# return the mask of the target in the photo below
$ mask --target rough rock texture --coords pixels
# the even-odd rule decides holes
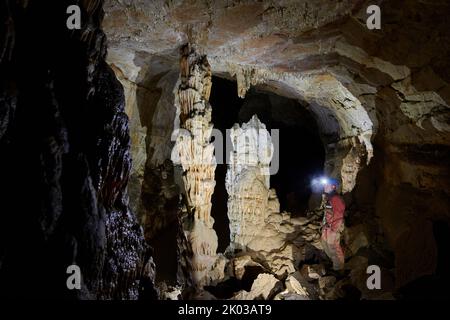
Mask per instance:
[[[211,198],[215,185],[214,174],[216,166],[216,161],[214,155],[214,145],[210,142],[212,129],[211,116],[211,106],[208,101],[211,87],[211,76],[210,67],[205,56],[198,55],[188,44],[181,48],[180,71],[180,78],[177,96],[177,104],[179,108],[180,130],[172,154],[173,163],[181,165],[183,172],[183,183],[185,190],[185,198],[187,203],[188,215],[181,221],[184,234],[192,251],[190,259],[191,276],[194,284],[199,287],[210,284],[216,276],[213,271],[218,257],[217,252],[218,241],[216,233],[213,228],[214,220],[211,216]]]
[[[228,206],[228,213],[230,224],[230,252],[241,251],[248,251],[259,263],[278,276],[283,277],[296,271],[296,266],[304,257],[304,246],[306,242],[313,243],[320,249],[318,228],[305,218],[291,218],[290,214],[285,212],[280,213],[280,206],[274,189],[270,189],[269,174],[269,167],[273,152],[273,146],[270,134],[256,116],[253,116],[249,122],[240,126],[236,124],[230,132],[233,148],[230,157],[230,162],[226,180],[227,191],[229,195]],[[240,273],[240,264],[233,265],[235,275]]]
[[[66,26],[66,9],[73,1],[19,1],[1,0],[0,54],[0,187],[2,220],[0,224],[0,295],[23,296],[30,298],[136,299],[140,290],[146,298],[154,298],[153,282],[154,272],[149,254],[143,240],[142,230],[128,206],[127,184],[131,166],[128,118],[124,112],[125,103],[123,89],[104,59],[106,54],[106,38],[100,27],[103,16],[102,1],[79,1],[82,12],[82,29],[71,32]],[[66,286],[66,268],[72,264],[78,264],[82,274],[82,289],[69,291]]]
[[[288,291],[292,291],[301,296],[308,297],[309,297],[309,293],[308,293],[307,289],[304,288],[298,278],[299,278],[299,274],[294,273],[287,277],[286,282],[286,287]]]
[[[196,55],[189,45],[182,47],[180,67],[180,83],[177,96],[178,100],[180,121],[180,128],[178,137],[172,153],[174,162],[181,165],[184,173],[183,181],[185,186],[188,208],[192,210],[196,219],[212,226],[213,221],[210,215],[211,207],[211,196],[215,187],[214,174],[216,164],[214,154],[214,145],[210,142],[212,129],[211,118],[211,107],[208,102],[211,83],[211,73],[206,57]]]
[[[256,115],[249,122],[242,125],[235,124],[230,133],[233,149],[230,153],[230,161],[226,177],[226,186],[229,197],[228,204],[228,215],[230,223],[230,246],[231,250],[240,249],[246,250],[247,247],[253,248],[251,241],[259,242],[259,236],[264,226],[265,220],[269,212],[269,167],[273,152],[273,145],[269,134],[264,125],[259,120]]]
[[[177,171],[170,160],[173,146],[176,137],[172,137],[176,117],[175,95],[180,70],[167,72],[154,67],[155,61],[143,64],[128,79],[118,66],[110,62],[110,64],[124,88],[126,103],[125,111],[130,119],[131,152],[133,161],[128,186],[128,191],[130,198],[130,206],[135,213],[144,230],[144,236],[147,244],[154,247],[157,281],[165,280],[169,285],[176,285],[176,241],[175,236],[177,228],[180,205],[180,192],[182,188]]]
[[[140,68],[136,75],[131,79],[127,78],[118,66],[111,62],[112,67],[125,90],[126,106],[125,111],[130,120],[131,152],[133,156],[133,163],[128,186],[131,208],[136,212],[143,227],[146,240],[150,241],[162,230],[176,222],[177,218],[179,197],[179,188],[175,180],[175,174],[170,158],[174,140],[172,136],[176,114],[175,101],[175,92],[178,73],[174,71],[167,73],[157,69]],[[135,83],[138,79],[142,79],[139,85]]]
[[[229,196],[228,203],[228,213],[230,224],[230,244],[229,251],[233,252],[239,250],[256,252],[260,255],[257,259],[273,273],[280,276],[294,272],[296,263],[301,255],[301,249],[288,240],[293,233],[299,236],[299,232],[290,220],[290,215],[286,213],[280,214],[280,206],[275,191],[270,189],[269,174],[269,167],[273,153],[273,146],[270,134],[255,115],[249,121],[241,126],[236,124],[230,132],[233,149],[230,155],[230,162],[226,178],[226,185]],[[235,273],[239,272],[234,265]]]
[[[280,300],[337,299],[393,299],[393,259],[386,256],[387,252],[383,245],[383,238],[379,236],[377,223],[361,225],[361,221],[367,218],[368,212],[350,212],[352,218],[348,220],[348,227],[343,240],[347,258],[346,271],[340,275],[330,270],[331,262],[323,253],[320,238],[320,228],[323,215],[323,208],[310,212],[307,217],[292,217],[288,212],[277,213],[278,206],[267,209],[268,215],[257,227],[248,220],[239,231],[246,235],[248,242],[246,246],[234,250],[228,250],[229,261],[227,265],[227,277],[223,279],[222,285],[235,279],[235,290],[231,298],[236,299],[259,299],[263,298],[258,290],[253,290],[253,283],[256,288],[264,287],[269,291],[273,281],[266,281],[255,284],[258,277],[262,274],[271,275],[285,284],[276,290],[276,295],[268,295],[271,299]],[[382,290],[369,291],[366,285],[367,275],[366,270],[369,263],[381,266],[383,279]],[[276,203],[276,196],[271,189],[268,203]],[[260,219],[253,215],[254,220]],[[258,233],[251,233],[256,229]]]
[[[241,126],[236,124],[230,132],[233,149],[230,155],[230,161],[226,179],[226,186],[229,197],[228,202],[228,213],[230,224],[230,244],[229,251],[234,252],[239,250],[248,251],[252,254],[256,254],[255,259],[276,275],[281,276],[295,272],[295,267],[301,256],[301,246],[303,242],[298,247],[290,241],[289,237],[295,234],[291,239],[299,239],[301,231],[295,228],[294,223],[290,219],[290,215],[286,213],[279,213],[280,209],[279,203],[274,189],[270,189],[269,174],[269,167],[273,153],[273,146],[270,135],[264,126],[255,115],[249,121]],[[234,274],[239,278],[241,265],[234,262]]]
[[[278,280],[271,274],[262,273],[261,272],[253,283],[250,291],[248,292],[243,290],[238,293],[234,296],[234,299],[239,300],[268,300],[273,298],[283,287],[282,283]]]
[[[326,172],[340,178],[348,200],[353,204],[372,208],[369,221],[378,217],[388,244],[396,255],[396,285],[400,287],[413,280],[434,273],[437,261],[434,253],[437,246],[431,227],[442,220],[446,225],[450,221],[448,154],[450,142],[449,127],[450,80],[449,75],[450,31],[447,20],[450,10],[449,1],[385,1],[380,4],[382,15],[382,30],[368,30],[365,24],[367,18],[366,9],[371,1],[211,1],[107,1],[105,27],[110,40],[110,60],[132,79],[145,60],[155,69],[173,70],[177,68],[178,48],[188,40],[195,44],[200,53],[208,55],[213,73],[228,78],[235,78],[238,84],[238,95],[243,96],[251,86],[304,101],[316,119],[326,148]],[[406,250],[405,243],[425,243],[414,250]],[[424,232],[417,232],[416,227],[425,225]]]

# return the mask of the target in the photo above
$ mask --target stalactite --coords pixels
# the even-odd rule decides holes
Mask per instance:
[[[231,75],[236,77],[237,87],[237,93],[240,98],[245,98],[245,96],[250,87],[264,82],[264,81],[269,74],[265,71],[251,67],[247,66],[231,64],[230,63],[229,67]]]

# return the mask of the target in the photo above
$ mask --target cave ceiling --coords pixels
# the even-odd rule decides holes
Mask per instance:
[[[396,144],[411,143],[412,136],[426,143],[448,144],[450,89],[447,57],[449,52],[450,34],[444,19],[432,20],[435,15],[450,11],[448,1],[435,1],[428,3],[407,0],[402,5],[394,1],[381,2],[382,30],[369,30],[366,25],[368,1],[123,1],[105,1],[105,18],[103,27],[108,38],[108,62],[123,73],[123,77],[134,83],[141,84],[178,67],[179,47],[189,41],[199,53],[207,55],[213,74],[233,79],[238,83],[238,94],[241,98],[253,86],[306,102],[314,115],[324,137],[334,137],[327,144],[362,145],[365,150],[359,161],[369,163],[373,155],[373,141],[377,132],[380,140],[385,139]],[[383,115],[396,113],[394,121],[386,120],[380,127],[379,120]],[[428,23],[434,23],[433,38],[429,32]],[[351,191],[354,181],[348,185]],[[431,136],[424,126],[431,130]]]

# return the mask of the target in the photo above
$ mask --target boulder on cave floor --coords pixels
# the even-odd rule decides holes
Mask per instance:
[[[326,270],[323,264],[318,264],[310,265],[304,264],[299,272],[307,279],[312,279],[316,280],[320,278],[326,274]]]
[[[253,283],[250,292],[243,290],[234,295],[233,300],[269,300],[275,297],[275,295],[283,289],[283,285],[281,281],[277,279],[272,274],[263,273],[259,275]]]
[[[299,274],[298,273],[296,274],[292,274],[288,276],[285,282],[287,292],[296,294],[305,297],[305,299],[309,299],[310,295],[306,287],[302,286],[301,281],[295,276]]]
[[[259,267],[263,269],[264,269],[262,265],[254,261],[250,255],[241,255],[243,256],[238,256],[231,260],[230,262],[232,267],[233,273],[233,274],[238,280],[242,280],[246,271],[246,268],[251,267]]]
[[[182,288],[177,286],[168,286],[164,281],[157,284],[157,288],[159,292],[159,299],[162,300],[180,300],[182,296]]]
[[[318,286],[317,281],[304,276],[300,271],[296,271],[288,276],[285,281],[286,289],[288,293],[293,294],[300,295],[310,300],[315,300],[319,298],[319,290]]]
[[[331,288],[336,282],[336,277],[332,276],[324,276],[326,277],[322,277],[318,280],[319,288],[322,289],[322,290]]]

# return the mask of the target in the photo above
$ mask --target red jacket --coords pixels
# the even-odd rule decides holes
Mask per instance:
[[[330,206],[331,204],[331,209],[326,209],[326,214],[325,218],[326,220],[326,224],[331,227],[332,232],[337,232],[341,226],[343,222],[345,209],[345,203],[341,197],[337,194],[334,194],[329,197],[328,202]]]

